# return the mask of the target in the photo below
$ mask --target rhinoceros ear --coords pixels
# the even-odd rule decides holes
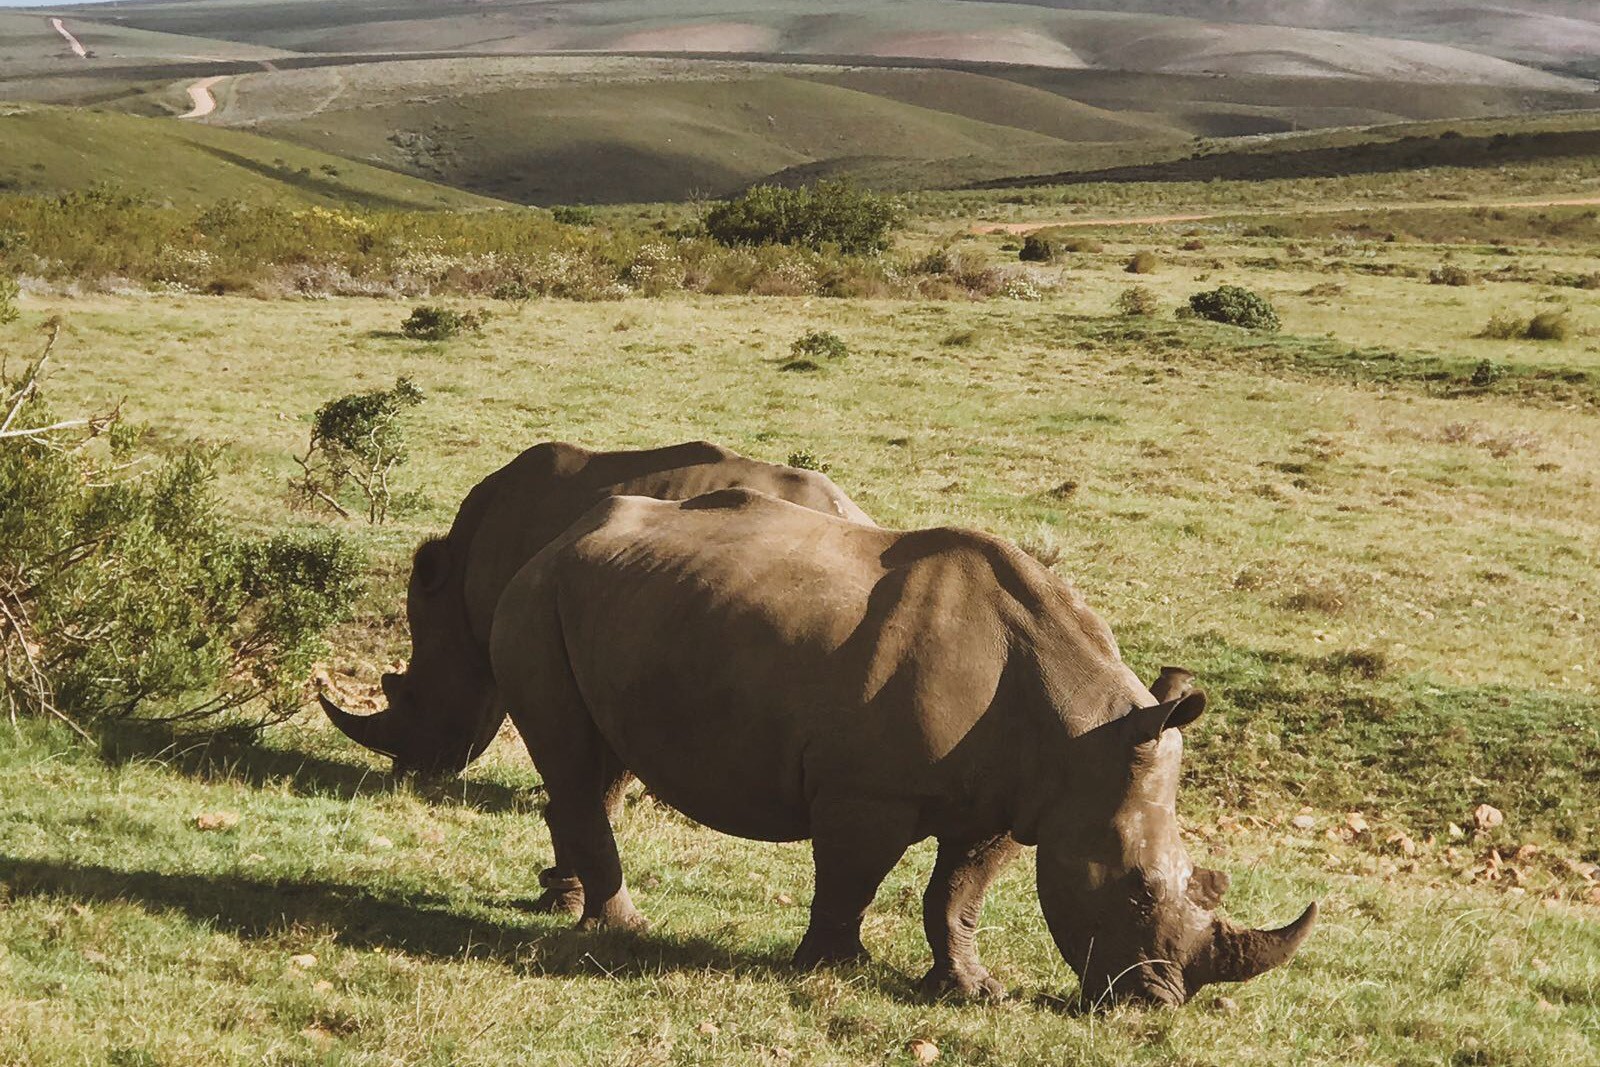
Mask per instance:
[[[414,554],[411,582],[413,589],[426,594],[436,591],[443,583],[449,572],[449,555],[448,542],[436,537],[423,543]]]
[[[1202,714],[1206,706],[1206,698],[1203,690],[1192,690],[1182,697],[1147,707],[1133,709],[1127,716],[1134,745],[1154,740],[1167,728],[1177,729],[1189,725]]]

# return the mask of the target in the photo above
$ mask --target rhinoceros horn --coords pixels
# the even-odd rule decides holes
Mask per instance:
[[[1241,982],[1257,976],[1288,961],[1309,934],[1316,920],[1318,908],[1313,902],[1293,923],[1276,930],[1242,929],[1224,919],[1214,919],[1212,939],[1185,967],[1185,983],[1191,992],[1202,985],[1214,982]]]
[[[319,694],[319,702],[326,715],[337,728],[353,741],[382,755],[399,758],[401,754],[403,731],[397,712],[393,707],[370,715],[360,716],[349,713],[330,700],[325,694]]]

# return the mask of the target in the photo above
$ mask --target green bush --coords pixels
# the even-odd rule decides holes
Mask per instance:
[[[1122,315],[1130,317],[1152,317],[1160,314],[1160,302],[1154,291],[1143,285],[1134,285],[1124,290],[1116,300],[1116,310]]]
[[[1526,339],[1544,341],[1562,341],[1568,339],[1571,333],[1570,319],[1566,310],[1551,310],[1537,313],[1529,320],[1522,334]]]
[[[0,702],[8,714],[52,714],[73,724],[130,716],[194,722],[250,708],[257,723],[285,717],[302,706],[313,661],[327,652],[321,634],[348,615],[358,590],[361,562],[356,552],[334,533],[253,536],[237,531],[221,512],[215,492],[215,452],[191,445],[162,460],[135,455],[138,434],[112,414],[81,420],[61,419],[46,405],[38,386],[47,349],[15,378],[0,376],[0,397],[10,413],[0,441]]]
[[[405,411],[423,402],[423,394],[408,377],[400,377],[392,389],[350,394],[324,404],[315,414],[307,452],[294,458],[303,473],[290,482],[291,498],[298,504],[327,506],[343,517],[350,517],[344,501],[359,493],[369,524],[383,524],[394,502],[389,476],[408,459],[402,417]]]
[[[1019,253],[1019,260],[1033,262],[1051,262],[1057,257],[1057,249],[1055,243],[1047,238],[1031,234],[1026,236]]]
[[[1479,336],[1486,339],[1505,340],[1516,339],[1522,337],[1527,327],[1527,321],[1511,313],[1494,313],[1480,332]]]
[[[1478,279],[1473,273],[1458,265],[1447,263],[1439,266],[1430,271],[1428,278],[1429,284],[1457,287],[1471,286],[1477,283]]]
[[[597,216],[593,207],[582,205],[573,206],[559,205],[550,209],[553,220],[561,224],[587,227],[595,224]]]
[[[845,358],[849,353],[848,344],[837,335],[826,331],[811,331],[791,343],[790,353],[793,360],[835,360]]]
[[[464,332],[480,332],[489,318],[488,313],[472,310],[460,312],[434,305],[421,305],[414,308],[400,326],[402,333],[412,339],[430,341],[443,341],[457,336]]]
[[[736,198],[714,204],[703,219],[706,233],[720,244],[736,247],[772,244],[798,245],[818,249],[832,246],[847,254],[875,254],[887,249],[891,232],[899,222],[900,209],[892,199],[860,190],[843,181],[822,181],[811,187],[791,188],[767,185],[757,186]]]
[[[1162,263],[1155,253],[1148,251],[1141,251],[1134,254],[1128,261],[1125,267],[1126,273],[1141,274],[1148,274],[1156,272]]]
[[[815,471],[822,473],[826,473],[831,470],[831,465],[817,456],[811,449],[800,449],[790,453],[787,459],[787,465],[799,469]]]
[[[1195,294],[1190,298],[1189,307],[1192,313],[1207,320],[1254,330],[1273,331],[1280,329],[1281,323],[1276,311],[1265,297],[1241,287],[1225,285],[1216,289]]]

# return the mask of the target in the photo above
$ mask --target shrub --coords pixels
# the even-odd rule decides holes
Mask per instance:
[[[443,341],[457,336],[464,332],[480,332],[490,316],[486,313],[473,310],[462,312],[434,305],[421,305],[414,308],[401,325],[402,334],[412,339],[430,341]]]
[[[1051,262],[1057,257],[1057,248],[1055,243],[1047,238],[1036,235],[1030,234],[1025,237],[1019,253],[1019,260],[1030,262]]]
[[[325,404],[316,412],[306,455],[294,457],[303,474],[290,482],[292,498],[298,503],[324,505],[343,517],[351,515],[344,503],[354,489],[364,502],[369,525],[383,523],[394,501],[389,481],[392,471],[408,460],[402,418],[403,412],[421,403],[424,396],[408,377],[399,377],[392,389],[350,394]]]
[[[563,205],[557,205],[550,209],[553,220],[566,225],[579,226],[585,227],[594,225],[596,221],[596,213],[593,207],[582,205],[573,206]]]
[[[1280,329],[1281,323],[1275,310],[1266,298],[1242,287],[1225,285],[1216,289],[1195,294],[1190,298],[1189,307],[1193,314],[1211,321],[1255,330],[1274,331]]]
[[[1429,284],[1457,287],[1471,286],[1477,283],[1478,279],[1476,275],[1458,265],[1446,263],[1439,266],[1430,271],[1428,278]]]
[[[1485,359],[1476,364],[1470,377],[1470,383],[1476,388],[1488,388],[1501,378],[1503,373],[1500,367],[1491,360]]]
[[[215,492],[215,451],[191,445],[162,461],[142,462],[135,452],[138,435],[114,413],[77,420],[58,420],[41,398],[38,386],[50,346],[15,379],[0,375],[0,393],[8,413],[0,443],[0,703],[8,714],[54,715],[83,732],[80,722],[132,716],[194,722],[254,706],[256,724],[289,716],[302,705],[313,660],[326,652],[321,634],[348,615],[359,586],[360,558],[334,533],[251,536],[235,530],[221,513]]]
[[[771,244],[799,245],[817,249],[832,245],[847,254],[876,254],[888,248],[890,234],[899,221],[899,207],[892,199],[861,191],[844,181],[822,181],[811,187],[791,188],[770,185],[756,186],[737,198],[713,205],[704,218],[705,232],[717,242],[732,247]]]
[[[1160,303],[1155,293],[1146,286],[1134,285],[1124,290],[1116,300],[1116,310],[1122,315],[1132,317],[1153,317],[1160,313]]]
[[[1479,336],[1486,339],[1507,340],[1519,338],[1523,335],[1527,327],[1527,321],[1509,313],[1495,313],[1488,321],[1480,332]]]
[[[809,360],[813,361],[821,359],[835,360],[843,358],[850,353],[845,341],[835,334],[825,331],[812,331],[795,340],[790,346],[790,355],[795,360]]]
[[[787,458],[787,465],[795,468],[826,473],[831,470],[831,464],[820,458],[808,448],[791,452]]]
[[[1147,274],[1154,273],[1160,266],[1160,259],[1151,251],[1140,251],[1130,258],[1125,267],[1126,272],[1136,274]]]
[[[1571,333],[1570,320],[1565,310],[1553,310],[1536,313],[1528,322],[1523,331],[1523,336],[1528,340],[1553,341],[1562,341],[1568,339]]]
[[[1207,246],[1203,240],[1198,238],[1191,238],[1183,243],[1180,247],[1182,251],[1196,252],[1205,250]]]

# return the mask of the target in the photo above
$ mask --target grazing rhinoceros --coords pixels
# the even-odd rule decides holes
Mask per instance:
[[[389,708],[367,717],[349,714],[323,696],[320,703],[333,723],[354,741],[395,759],[396,769],[432,773],[463,770],[492,740],[505,716],[497,701],[487,651],[494,608],[509,579],[535,554],[604,497],[623,494],[681,500],[726,487],[745,486],[867,526],[873,521],[821,473],[756,461],[710,443],[692,442],[652,450],[596,452],[558,441],[533,446],[479,483],[466,497],[446,538],[426,541],[416,552],[406,601],[413,651],[405,674],[386,673],[381,680]]]
[[[895,532],[856,524],[734,488],[680,503],[618,496],[596,506],[513,577],[494,616],[490,653],[497,685],[548,789],[547,817],[559,868],[576,872],[586,894],[580,924],[629,926],[642,922],[629,897],[605,805],[611,767],[626,766],[665,803],[715,830],[764,841],[812,840],[816,879],[809,928],[794,957],[799,966],[862,957],[859,924],[881,881],[911,843],[934,835],[939,853],[924,900],[924,924],[935,958],[923,988],[972,996],[998,993],[973,944],[984,891],[1018,844],[1038,844],[1038,893],[1047,925],[1088,998],[1123,997],[1177,1005],[1206,982],[1246,980],[1288,960],[1314,923],[1315,905],[1281,931],[1246,930],[1214,915],[1226,877],[1194,868],[1180,841],[1174,808],[1182,743],[1180,733],[1206,706],[1185,672],[1171,669],[1149,690],[1122,663],[1114,637],[1071,587],[1019,550],[988,535],[953,529]]]

